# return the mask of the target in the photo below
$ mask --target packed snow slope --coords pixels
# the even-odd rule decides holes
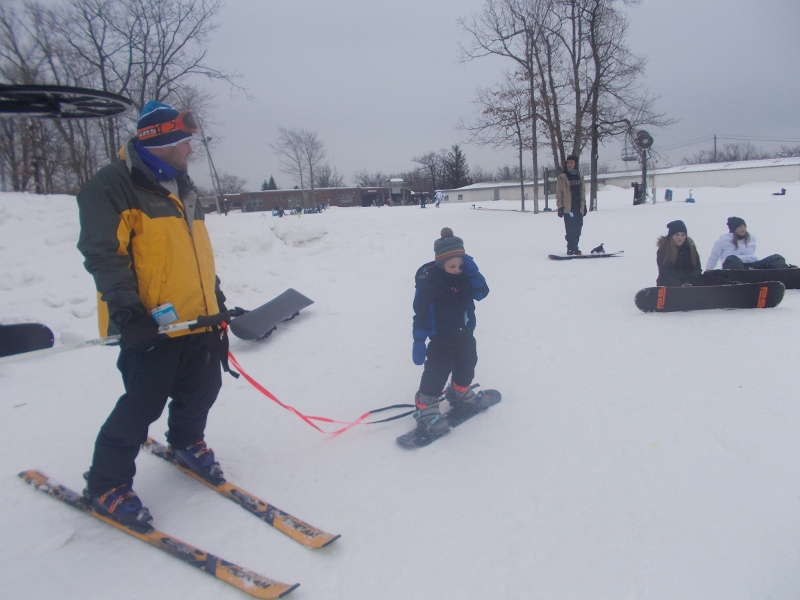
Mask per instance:
[[[416,268],[433,258],[432,245],[444,225],[461,237],[487,279],[492,293],[477,306],[478,383],[503,391],[503,402],[421,451],[403,451],[393,440],[415,425],[410,417],[384,424],[356,427],[339,436],[322,435],[239,379],[227,377],[205,434],[230,480],[342,539],[323,551],[307,550],[153,456],[140,454],[135,489],[154,515],[156,527],[238,564],[281,581],[302,583],[292,599],[710,600],[797,599],[800,595],[800,408],[798,397],[800,292],[790,290],[776,309],[643,314],[632,303],[636,290],[656,284],[655,242],[672,219],[684,219],[704,261],[730,215],[741,216],[757,239],[759,258],[775,252],[800,265],[800,184],[767,184],[728,189],[695,188],[695,204],[684,203],[689,189],[675,189],[673,201],[632,207],[631,190],[607,189],[599,193],[599,210],[586,217],[581,247],[584,252],[603,242],[607,250],[624,250],[624,257],[556,263],[546,255],[565,250],[563,225],[554,212],[520,213],[518,200],[420,207],[334,208],[320,214],[276,218],[267,213],[208,215],[218,269],[229,304],[253,309],[291,286],[316,302],[261,343],[232,339],[231,349],[245,369],[281,400],[305,413],[348,421],[373,408],[412,401],[422,370],[411,362],[411,308]],[[23,484],[16,473],[33,467],[80,491],[96,434],[122,390],[114,347],[96,347],[0,365],[0,539],[2,598],[241,599],[244,594]],[[39,321],[52,327],[59,346],[97,337],[94,286],[75,247],[79,232],[76,204],[72,197],[0,194],[0,323]],[[151,427],[151,436],[164,440],[165,418]]]

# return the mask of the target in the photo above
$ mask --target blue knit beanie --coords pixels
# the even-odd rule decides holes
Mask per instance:
[[[179,113],[175,108],[166,104],[155,101],[148,101],[141,111],[137,126],[138,130],[157,124],[166,123],[173,120],[178,117]],[[187,139],[192,137],[192,134],[184,131],[176,130],[140,140],[139,143],[146,148],[155,148],[173,146]]]

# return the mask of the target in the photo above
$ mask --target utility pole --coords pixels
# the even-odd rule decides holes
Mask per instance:
[[[717,161],[717,138],[716,133],[713,137],[713,162],[716,163]]]
[[[215,187],[215,198],[218,214],[223,214],[227,215],[227,209],[223,212],[220,205],[220,198],[222,194],[221,187],[218,177],[207,143],[213,139],[210,137],[206,137],[201,122],[200,124],[200,131],[202,138],[202,142],[204,146],[208,160],[212,183]]]

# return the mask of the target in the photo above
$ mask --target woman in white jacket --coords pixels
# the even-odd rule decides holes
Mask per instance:
[[[722,235],[714,244],[706,265],[706,270],[714,270],[718,262],[722,262],[722,269],[782,269],[789,268],[784,258],[780,255],[774,254],[760,260],[755,256],[756,246],[755,237],[748,233],[745,221],[738,217],[730,217],[727,221],[729,233]]]

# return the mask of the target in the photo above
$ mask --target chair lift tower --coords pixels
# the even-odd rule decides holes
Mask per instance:
[[[652,136],[646,130],[638,130],[634,135],[632,130],[629,137],[636,155],[629,148],[627,139],[623,151],[623,160],[626,161],[638,160],[642,166],[642,178],[639,187],[639,192],[638,199],[634,204],[644,204],[647,200],[647,168],[650,155],[650,149],[654,141]]]

